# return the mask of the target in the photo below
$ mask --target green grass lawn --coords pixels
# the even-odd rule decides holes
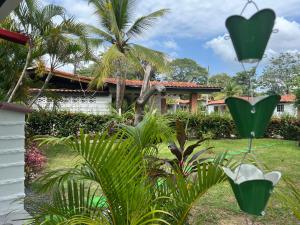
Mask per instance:
[[[235,200],[229,184],[226,182],[211,189],[195,206],[192,211],[191,220],[191,224],[216,225],[242,225],[247,224],[245,220],[246,216],[239,209]],[[290,141],[266,139],[254,140],[254,151],[260,161],[265,164],[271,169],[281,171],[283,175],[293,179],[300,189],[300,150],[296,142]],[[273,195],[266,210],[266,216],[259,218],[254,218],[257,225],[261,224],[272,225],[296,225],[298,224],[288,209],[284,207],[276,195]],[[46,170],[51,170],[59,168],[70,167],[74,166],[79,159],[69,150],[62,149],[62,146],[54,146],[45,151],[48,159]],[[247,149],[248,144],[248,140],[214,140],[205,143],[205,146],[215,146],[208,154],[212,156],[226,151],[233,154],[238,161],[240,156],[234,154]],[[160,156],[168,158],[172,157],[165,143],[160,146]],[[277,188],[285,189],[282,180]],[[198,150],[202,150],[201,146]]]

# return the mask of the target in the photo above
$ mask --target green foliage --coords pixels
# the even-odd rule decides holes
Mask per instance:
[[[284,117],[277,118],[273,118],[270,123],[266,132],[266,137],[273,137],[280,136],[287,140],[299,140],[300,136],[300,120],[293,117],[287,116],[282,116]]]
[[[159,186],[149,183],[141,149],[134,138],[125,139],[122,132],[110,137],[105,133],[92,136],[81,132],[78,139],[73,136],[65,138],[53,138],[39,139],[44,144],[63,144],[78,154],[83,160],[75,168],[53,171],[42,177],[37,182],[41,185],[39,190],[54,193],[52,204],[40,208],[40,212],[33,218],[36,224],[43,222],[47,224],[57,224],[58,220],[62,224],[113,224],[117,225],[124,224],[140,225],[145,224],[186,224],[190,210],[197,200],[211,187],[225,180],[225,176],[220,166],[224,159],[224,155],[217,158],[213,163],[197,167],[197,173],[194,179],[187,180],[179,176],[174,179],[167,179]],[[91,190],[83,187],[88,182],[101,191],[99,195],[105,197],[107,204],[103,206],[91,204],[95,196]]]
[[[42,112],[33,112],[27,116],[26,135],[30,137],[37,135],[52,135],[60,137],[64,136],[75,135],[79,134],[79,129],[81,128],[86,132],[95,133],[108,128],[111,133],[116,132],[123,124],[132,125],[133,121],[133,117],[132,113],[124,114],[122,118],[116,114],[108,115],[92,115],[76,113],[60,112]],[[238,135],[237,134],[233,120],[229,114],[219,115],[221,114],[213,114],[209,115],[203,114],[193,114],[186,112],[180,111],[175,114],[171,114],[163,116],[171,121],[171,127],[175,127],[177,119],[189,124],[187,131],[189,138],[205,138],[208,134],[212,139],[231,138]],[[273,137],[280,136],[287,140],[298,140],[300,125],[300,120],[296,118],[285,116],[286,117],[274,118],[272,119],[265,134],[265,137]],[[160,122],[163,127],[164,123]]]
[[[146,48],[142,46],[130,43],[133,37],[140,37],[150,28],[154,25],[157,20],[166,14],[169,10],[162,9],[143,16],[135,20],[133,16],[135,9],[135,1],[131,0],[124,1],[108,0],[89,0],[89,3],[94,7],[96,16],[98,17],[102,26],[100,27],[89,26],[90,32],[94,35],[96,39],[100,40],[109,44],[109,48],[102,56],[98,67],[95,73],[96,77],[92,85],[101,86],[103,79],[112,76],[122,76],[123,78],[127,77],[128,70],[126,68],[130,67],[130,70],[144,74],[143,63],[145,62],[149,63],[155,68],[164,70],[166,66],[165,58],[163,53]]]
[[[225,74],[218,74],[214,76],[212,76],[209,80],[210,85],[222,87],[223,88],[221,92],[213,94],[213,98],[216,100],[227,98],[227,97],[238,96],[245,94],[249,95],[249,92],[247,92],[248,88],[247,80],[249,80],[248,78],[248,74],[243,72],[239,73],[237,73],[237,75],[233,77],[231,77],[228,75],[224,73]]]
[[[136,144],[140,150],[143,150],[147,152],[154,148],[157,152],[157,148],[156,146],[157,144],[162,142],[163,141],[169,141],[173,136],[173,132],[171,128],[169,126],[169,121],[165,118],[161,116],[154,113],[148,113],[144,118],[142,122],[141,122],[136,126],[123,125],[122,127],[127,137],[133,138],[135,142],[135,146]]]
[[[0,39],[0,57],[1,61],[0,66],[0,101],[6,101],[8,96],[6,96],[10,89],[14,86],[17,81],[18,77],[22,72],[26,59],[27,52],[28,50],[27,46],[20,45],[7,41]],[[7,29],[13,31],[18,31],[17,27],[15,23],[12,19],[8,18],[1,23],[0,24],[0,28]],[[17,100],[26,100],[24,93],[28,82],[24,81],[23,85],[21,90],[16,97]]]
[[[38,112],[33,112],[27,116],[26,133],[27,136],[30,137],[37,135],[49,135],[61,137],[65,136],[74,135],[78,135],[80,128],[86,132],[95,133],[101,131],[106,128],[112,126],[112,123],[120,124],[126,121],[127,118],[122,118],[115,115],[109,115],[105,116],[101,115],[92,115],[76,113],[62,112],[51,112],[42,111]]]
[[[203,84],[206,84],[207,80],[208,71],[195,62],[194,60],[186,58],[182,58],[184,59],[177,59],[173,60],[170,64],[170,71],[169,73],[168,80],[174,81],[187,82],[195,82]]]
[[[299,189],[293,181],[289,179],[284,179],[286,186],[286,190],[288,191],[280,191],[279,190],[278,195],[283,202],[291,209],[296,218],[300,221],[300,191]]]
[[[234,122],[229,114],[219,115],[221,114],[213,114],[209,115],[201,114],[192,114],[185,112],[177,112],[179,113],[167,115],[174,125],[177,119],[183,121],[188,122],[188,133],[190,138],[198,138],[204,137],[209,134],[213,139],[227,138],[238,137]],[[265,137],[273,138],[276,137],[282,137],[287,140],[299,140],[300,120],[294,117],[285,116],[285,117],[276,118],[272,118],[270,123],[265,134]]]
[[[295,106],[300,109],[300,87],[296,89],[295,92],[296,99],[295,102]]]
[[[176,174],[180,174],[185,177],[187,177],[196,171],[197,171],[197,166],[203,164],[206,160],[207,162],[208,158],[201,158],[200,160],[200,156],[206,152],[210,149],[212,149],[210,147],[200,151],[196,153],[194,153],[197,147],[201,146],[201,145],[205,140],[206,139],[201,139],[190,145],[186,147],[186,144],[188,140],[188,136],[187,136],[185,128],[185,124],[181,121],[177,120],[179,121],[176,121],[176,138],[179,145],[178,147],[174,142],[169,143],[168,149],[169,148],[171,152],[176,158],[172,160],[164,160],[171,168],[171,170],[176,172]]]
[[[167,115],[170,120],[175,124],[177,120],[183,121],[188,124],[188,132],[189,138],[204,138],[207,134],[211,134],[212,138],[216,139],[223,138],[231,138],[231,134],[232,135],[236,134],[234,122],[228,114],[223,115],[215,114],[210,115],[200,114],[191,114],[187,112],[178,112],[174,114]]]
[[[249,96],[251,95],[250,90],[251,92],[250,88],[254,90],[257,88],[257,82],[255,78],[256,72],[256,68],[252,68],[252,69],[245,71],[238,72],[232,79],[241,89],[241,93],[240,94],[245,96]],[[250,83],[251,81],[251,85],[250,87]]]
[[[212,75],[209,79],[209,84],[213,86],[224,87],[227,83],[231,81],[231,77],[228,74],[224,73],[220,73],[222,74],[217,74],[213,76]]]
[[[263,74],[260,80],[260,85],[270,93],[285,94],[291,93],[293,89],[299,85],[300,69],[300,54],[285,53],[281,53],[279,56],[271,58],[269,63],[264,70]]]

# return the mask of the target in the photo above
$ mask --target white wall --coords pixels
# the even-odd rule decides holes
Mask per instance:
[[[283,112],[279,112],[277,111],[277,107],[275,108],[273,116],[282,116],[284,115],[297,116],[297,110],[293,103],[281,103],[278,105],[282,105],[284,106],[284,110]]]
[[[58,102],[58,106],[60,110],[65,111],[74,112],[74,113],[78,112],[90,114],[98,114],[102,115],[109,114],[110,112],[111,105],[112,101],[112,97],[111,95],[107,96],[97,96],[85,95],[87,96],[80,95],[82,96],[74,95],[64,95],[60,101]],[[51,110],[53,109],[53,100],[46,97],[41,97],[37,100],[36,105],[33,106],[34,109],[38,109],[40,107],[44,109]]]
[[[297,116],[297,110],[293,103],[281,103],[278,105],[284,105],[284,111],[282,112],[278,112],[277,109],[278,111],[277,107],[275,108],[273,116],[277,116],[279,117],[284,115]],[[220,109],[220,107],[223,105],[208,105],[207,110],[208,114],[214,113],[215,112],[214,109],[215,106],[218,106],[219,108],[219,112],[222,113],[222,109]]]
[[[24,208],[22,202],[16,200],[25,196],[24,191],[24,134],[25,114],[11,111],[0,110],[0,216],[10,213],[13,211],[22,211]],[[0,217],[0,224],[2,222]]]
[[[226,109],[227,106],[224,104],[218,104],[216,105],[208,105],[207,110],[208,114],[215,113],[224,113]],[[218,107],[218,111],[215,111],[215,107]]]

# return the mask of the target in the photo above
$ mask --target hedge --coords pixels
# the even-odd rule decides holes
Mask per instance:
[[[80,128],[87,132],[95,132],[100,131],[109,126],[123,123],[132,124],[132,118],[127,117],[123,118],[115,115],[96,115],[78,114],[63,112],[34,112],[29,114],[27,118],[26,133],[27,137],[38,135],[45,135],[66,136],[78,134]],[[177,112],[179,113],[166,115],[167,118],[174,124],[177,119],[185,121],[188,125],[189,134],[191,138],[199,137],[207,135],[215,139],[226,138],[231,138],[238,137],[233,120],[230,115],[222,115],[214,114],[210,115],[198,114],[192,114],[184,112]],[[300,121],[292,117],[284,117],[280,118],[273,118],[266,132],[265,137],[272,138],[276,138],[280,137],[289,140],[299,140],[300,136]]]
[[[87,132],[94,132],[101,131],[109,122],[114,120],[114,116],[94,115],[89,115],[80,113],[56,112],[33,112],[27,116],[26,125],[26,136],[30,137],[38,135],[49,135],[63,137],[71,135],[75,135],[79,133],[80,128]]]

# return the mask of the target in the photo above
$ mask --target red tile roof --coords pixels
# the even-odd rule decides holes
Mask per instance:
[[[285,95],[281,96],[281,98],[280,102],[284,103],[284,102],[288,103],[289,102],[295,102],[296,98],[296,96],[292,94],[288,94],[290,95]]]
[[[214,89],[221,90],[221,88],[220,87],[206,86],[191,82],[168,82],[162,81],[164,82],[155,81],[151,81],[151,85],[156,85],[158,84],[164,86],[168,88],[184,88],[197,89],[201,88],[208,89]],[[85,83],[88,83],[92,81],[94,77],[90,77],[84,76],[79,75],[58,70],[55,70],[54,73],[55,76],[78,81]],[[126,86],[137,87],[141,87],[143,82],[144,81],[138,80],[126,80]],[[115,85],[117,81],[115,78],[109,78],[105,79],[104,84],[113,84]]]
[[[101,91],[90,90],[86,90],[72,89],[46,89],[43,91],[48,92],[54,92],[59,93],[57,92],[70,93],[84,93],[82,92],[89,93],[100,93]],[[32,92],[37,92],[41,90],[38,88],[30,88],[29,91]]]
[[[289,94],[290,95],[285,95],[281,96],[281,98],[280,102],[283,103],[291,103],[295,101],[296,97],[295,95]],[[225,100],[212,100],[214,101],[209,101],[208,105],[223,105],[225,104]],[[242,97],[237,97],[245,100],[247,100],[250,98],[246,96],[240,96]]]

